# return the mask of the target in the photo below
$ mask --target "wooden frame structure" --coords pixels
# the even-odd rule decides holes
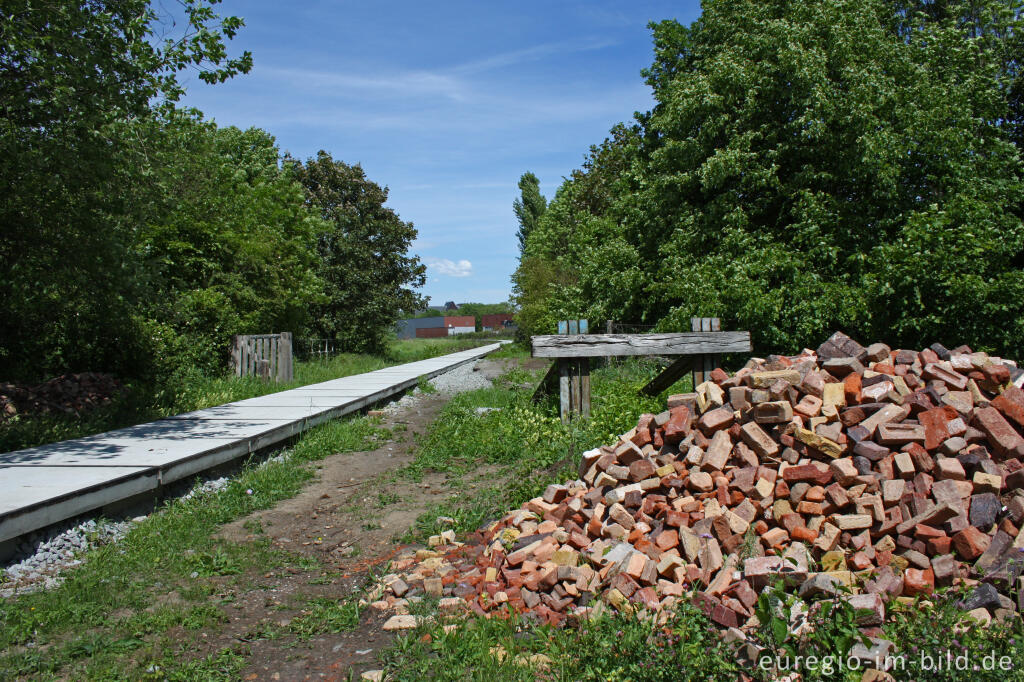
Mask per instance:
[[[278,334],[254,335],[238,335],[234,337],[231,353],[231,362],[232,372],[236,377],[257,376],[267,380],[273,380],[279,382],[290,382],[293,377],[292,332],[283,332]]]
[[[552,380],[556,371],[559,378],[560,414],[563,422],[569,421],[573,414],[590,415],[590,386],[589,363],[592,357],[660,356],[684,356],[672,363],[641,390],[646,394],[656,395],[674,383],[688,370],[694,373],[694,386],[704,382],[717,363],[719,356],[726,353],[749,353],[751,349],[750,335],[747,331],[722,332],[717,318],[693,318],[690,323],[694,331],[687,333],[611,334],[564,333],[531,337],[533,357],[552,358],[556,361],[537,390],[539,395]]]

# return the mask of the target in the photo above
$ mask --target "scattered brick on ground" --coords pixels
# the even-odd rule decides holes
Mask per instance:
[[[433,592],[444,612],[466,610],[501,617],[513,610],[554,626],[605,608],[657,612],[689,598],[719,626],[744,630],[758,626],[753,609],[761,589],[781,579],[802,597],[840,597],[864,610],[863,630],[877,636],[890,600],[909,600],[958,583],[972,589],[964,608],[981,621],[1011,617],[1021,606],[1008,597],[1024,566],[1024,373],[1013,362],[961,347],[950,350],[936,344],[918,353],[875,344],[866,348],[838,332],[815,351],[752,360],[732,376],[719,369],[692,394],[671,396],[667,412],[645,415],[618,442],[582,454],[578,479],[547,490],[462,544],[449,532],[431,539],[432,548],[399,558],[379,589],[377,608],[406,612],[407,599]]]

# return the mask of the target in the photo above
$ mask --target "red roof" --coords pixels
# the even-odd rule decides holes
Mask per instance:
[[[445,316],[444,323],[446,327],[475,327],[475,317],[471,315],[469,316]]]

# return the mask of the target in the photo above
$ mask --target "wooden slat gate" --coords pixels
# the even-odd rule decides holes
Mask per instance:
[[[231,354],[232,373],[237,377],[258,376],[264,379],[280,382],[290,382],[293,378],[292,335],[289,331],[277,334],[255,335],[235,335]]]

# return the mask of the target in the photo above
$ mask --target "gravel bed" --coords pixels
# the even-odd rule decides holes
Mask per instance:
[[[81,561],[76,557],[94,546],[118,541],[127,533],[135,522],[140,521],[146,517],[116,521],[89,519],[70,526],[52,528],[34,532],[22,539],[9,563],[0,573],[0,598],[5,598],[17,593],[25,593],[57,586],[62,582],[59,571],[79,565]]]
[[[89,519],[75,521],[34,532],[22,538],[13,554],[0,569],[0,598],[55,587],[61,583],[60,571],[82,564],[79,556],[95,546],[116,542],[125,536],[134,524],[143,521],[146,515],[115,520]],[[429,382],[441,396],[450,396],[461,392],[490,387],[493,383],[476,370],[477,362],[467,363],[434,378]],[[183,495],[181,499],[190,499],[198,495],[215,493],[229,484],[228,476],[203,481]],[[417,387],[399,400],[387,404],[382,411],[392,414],[415,406],[426,395]],[[280,461],[286,457],[286,453],[280,453],[263,462]]]
[[[492,382],[480,373],[477,369],[478,362],[474,361],[457,367],[450,371],[435,377],[428,382],[440,395],[451,396],[462,392],[492,387]],[[417,405],[425,395],[420,389],[416,388],[404,395],[401,399],[392,402],[383,407],[381,411],[388,415],[393,415],[399,412]]]

